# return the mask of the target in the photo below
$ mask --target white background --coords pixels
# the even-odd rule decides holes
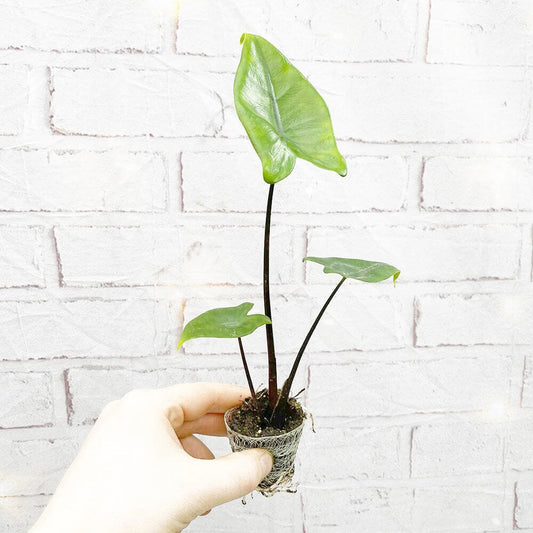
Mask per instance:
[[[350,256],[389,262],[403,270],[397,286],[346,283],[315,335],[296,381],[316,419],[317,434],[307,431],[299,453],[299,493],[226,505],[190,526],[192,532],[484,532],[533,531],[533,298],[532,275],[533,179],[531,111],[533,9],[529,0],[339,0],[321,1],[183,0],[179,10],[167,0],[3,1],[0,7],[0,530],[21,533],[35,520],[103,405],[131,389],[200,380],[245,383],[234,341],[193,341],[179,354],[175,349],[182,322],[209,308],[252,301],[261,312],[261,238],[267,190],[257,158],[233,111],[232,88],[241,32],[259,33],[276,44],[319,89],[329,106],[341,152],[347,156],[349,171],[344,179],[300,161],[293,175],[276,187],[273,238],[274,329],[283,375],[335,279],[300,261],[305,254]],[[263,331],[245,339],[257,385],[267,382]],[[217,440],[214,451],[225,454],[228,444]]]

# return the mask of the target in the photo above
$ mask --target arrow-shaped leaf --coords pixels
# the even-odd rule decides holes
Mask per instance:
[[[311,261],[323,265],[325,273],[336,273],[346,278],[350,278],[372,283],[379,282],[393,276],[393,283],[395,283],[401,272],[395,267],[381,262],[377,262],[355,259],[331,257],[324,258],[314,257],[305,257],[302,261]]]
[[[334,136],[329,111],[323,99],[316,90],[307,80],[287,59],[284,55],[265,39],[257,35],[243,34],[240,41],[243,45],[241,57],[234,83],[234,99],[237,113],[262,163],[264,180],[271,184],[281,181],[292,172],[297,157],[304,159],[322,168],[335,171],[344,177],[347,173],[346,162],[338,150]]]
[[[183,330],[179,341],[178,350],[183,343],[191,339],[200,337],[223,338],[233,338],[242,337],[250,334],[260,326],[271,323],[270,319],[266,316],[261,314],[248,315],[248,312],[254,307],[252,303],[246,302],[234,307],[218,308],[207,311],[187,323]]]

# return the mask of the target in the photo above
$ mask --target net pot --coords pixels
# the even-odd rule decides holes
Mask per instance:
[[[268,450],[274,458],[272,470],[262,481],[256,490],[267,496],[272,495],[277,492],[286,491],[291,491],[295,457],[304,426],[305,418],[300,425],[289,432],[274,436],[254,437],[242,434],[233,430],[231,426],[232,415],[238,408],[238,406],[227,411],[224,418],[230,445],[233,452],[254,448],[260,448]]]

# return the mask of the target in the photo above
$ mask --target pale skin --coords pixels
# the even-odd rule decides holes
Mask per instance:
[[[176,533],[182,531],[193,519],[208,512],[214,507],[243,496],[254,490],[272,468],[272,457],[267,451],[256,449],[234,453],[215,459],[210,450],[194,434],[222,436],[226,434],[223,417],[226,410],[241,403],[249,394],[248,389],[230,385],[198,383],[180,385],[154,390],[134,390],[120,400],[112,402],[105,407],[75,460],[67,471],[45,511],[30,533],[66,532],[89,533]]]

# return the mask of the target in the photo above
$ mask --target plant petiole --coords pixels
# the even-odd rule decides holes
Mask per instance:
[[[244,351],[242,342],[241,337],[238,337],[238,341],[240,353],[246,376],[246,377],[253,401],[258,412],[259,412],[257,399],[255,391],[249,370]]]
[[[264,314],[272,321],[269,284],[269,263],[270,241],[271,214],[274,188],[274,184],[270,184],[267,203],[265,223],[264,242],[263,273],[263,286]],[[270,410],[273,411],[278,401],[277,374],[277,370],[273,330],[272,324],[266,324],[266,333],[268,357],[268,393]]]

